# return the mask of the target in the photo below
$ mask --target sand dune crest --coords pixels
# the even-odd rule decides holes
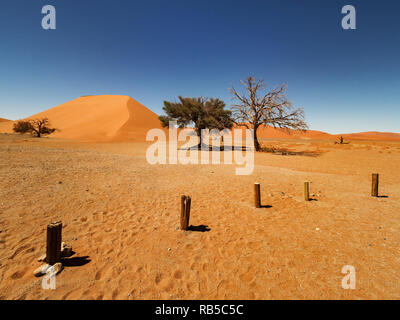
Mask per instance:
[[[65,139],[70,139],[95,142],[109,141],[144,140],[146,133],[149,129],[161,127],[157,115],[133,99],[127,96],[123,96],[102,95],[100,96],[84,96],[32,116],[25,119],[39,118],[46,117],[50,120],[52,127],[59,129],[52,136]],[[0,124],[0,131],[5,132],[12,132],[12,122]]]

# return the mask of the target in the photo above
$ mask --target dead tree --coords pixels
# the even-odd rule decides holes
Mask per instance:
[[[39,138],[43,135],[47,135],[52,133],[56,131],[56,129],[52,128],[50,128],[50,121],[46,118],[36,118],[38,119],[33,119],[26,121],[19,121],[14,124],[13,128],[14,132],[21,133],[21,134],[26,133],[30,133],[37,136]]]
[[[50,124],[48,118],[42,118],[38,119],[34,119],[30,120],[30,123],[32,127],[32,132],[39,138],[42,136],[40,135],[50,134],[54,132],[56,130],[53,128],[49,128]]]
[[[232,114],[236,124],[254,130],[253,138],[256,151],[261,149],[258,141],[257,132],[258,128],[263,125],[269,125],[275,127],[286,129],[302,130],[306,130],[308,127],[304,119],[304,112],[302,108],[295,109],[287,98],[285,93],[287,88],[285,84],[274,88],[270,91],[265,90],[266,86],[263,80],[255,80],[252,76],[248,76],[246,81],[240,81],[245,88],[245,93],[239,94],[235,88],[231,88],[230,92],[237,103],[232,106]]]

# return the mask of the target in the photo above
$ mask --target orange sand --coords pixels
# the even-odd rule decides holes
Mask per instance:
[[[149,165],[144,157],[149,143],[142,142],[147,130],[159,126],[156,115],[129,97],[117,96],[95,97],[82,97],[34,116],[47,116],[60,131],[50,137],[39,139],[26,135],[0,134],[0,299],[400,299],[399,231],[400,219],[400,145],[397,134],[368,133],[353,135],[354,139],[385,139],[394,141],[354,141],[342,145],[334,144],[335,136],[315,131],[287,136],[283,131],[263,128],[261,143],[272,153],[255,153],[255,171],[249,176],[235,176],[236,165]],[[65,264],[65,268],[57,278],[57,290],[42,290],[40,279],[34,277],[33,272],[40,264],[36,259],[45,252],[45,232],[47,223],[57,220],[64,222],[63,241],[72,246],[75,253]],[[184,193],[192,196],[191,225],[196,226],[207,225],[209,232],[179,231],[180,197]],[[356,290],[345,290],[341,287],[342,269],[346,264],[356,267]],[[370,197],[371,177],[372,172],[380,172],[380,198]],[[262,205],[269,206],[256,210],[253,205],[253,183],[261,182]],[[313,201],[305,202],[302,195],[303,183],[310,180]],[[0,132],[10,130],[11,123],[0,123]]]
[[[399,231],[400,219],[400,144],[396,142],[352,142],[346,145],[336,145],[330,140],[279,139],[262,141],[267,147],[275,147],[276,153],[256,153],[254,174],[247,176],[235,176],[234,165],[149,165],[144,158],[148,144],[135,142],[94,144],[59,140],[54,138],[37,139],[26,136],[0,134],[0,299],[400,299]],[[42,290],[41,279],[34,278],[32,272],[41,264],[35,260],[45,251],[45,224],[59,219],[64,223],[63,240],[74,247],[75,254],[57,279],[57,290]],[[207,232],[183,232],[178,230],[180,194],[190,194],[192,198],[191,225],[207,225],[211,230]],[[343,265],[352,265],[356,268],[357,290],[344,290],[341,286]],[[372,171],[381,173],[381,198],[371,198],[370,193],[370,178]],[[259,209],[253,208],[253,184],[256,180],[261,183],[262,204],[272,207]],[[304,180],[311,181],[311,193],[315,201],[303,202],[302,189]],[[291,150],[293,155],[280,155],[279,150]]]

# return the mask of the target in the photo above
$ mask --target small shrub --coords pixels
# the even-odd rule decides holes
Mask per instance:
[[[16,123],[14,123],[13,127],[13,131],[17,133],[22,133],[20,134],[29,133],[27,132],[31,133],[33,129],[31,123],[28,121],[19,121]]]

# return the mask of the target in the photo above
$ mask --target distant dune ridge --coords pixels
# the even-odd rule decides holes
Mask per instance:
[[[280,129],[276,129],[272,127],[261,127],[258,132],[258,136],[261,138],[275,138],[298,139],[337,139],[341,136],[346,140],[373,140],[379,141],[400,141],[400,133],[380,132],[374,132],[376,131],[367,132],[344,134],[330,134],[325,132],[313,130],[308,130],[305,132],[289,130]]]
[[[342,136],[345,138],[356,140],[374,140],[395,141],[400,141],[400,133],[382,132],[370,131],[372,132],[365,132],[349,134],[343,134]]]
[[[158,115],[135,100],[128,96],[116,95],[101,95],[97,96],[83,96],[32,116],[25,119],[48,117],[53,127],[59,130],[51,135],[58,138],[95,142],[120,141],[145,141],[148,130],[161,127]],[[344,139],[353,140],[375,140],[400,141],[400,134],[396,133],[368,132],[332,135],[321,131],[309,130],[306,132],[298,132],[291,130],[285,130],[264,126],[259,129],[258,134],[259,138],[274,139],[336,139],[342,135]],[[0,132],[11,133],[14,121],[10,121],[6,119],[0,118]]]

